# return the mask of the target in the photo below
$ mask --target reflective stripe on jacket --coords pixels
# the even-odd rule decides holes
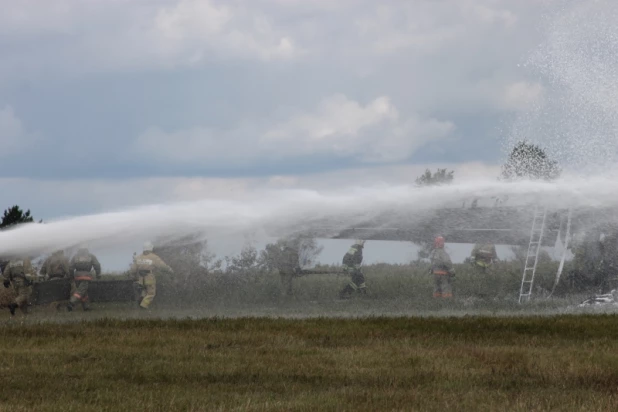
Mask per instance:
[[[433,269],[433,274],[436,275],[447,275],[450,273],[447,271],[441,270],[435,269],[434,271]]]
[[[92,274],[89,272],[79,272],[79,271],[74,274],[74,280],[77,281],[92,281],[93,279]]]

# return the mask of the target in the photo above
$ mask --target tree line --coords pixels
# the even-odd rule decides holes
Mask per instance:
[[[549,181],[554,180],[560,177],[562,170],[557,161],[551,158],[542,147],[525,141],[521,141],[514,146],[502,167],[499,179],[505,181],[514,181],[526,179],[531,180],[540,180]],[[434,173],[428,169],[414,181],[417,186],[433,186],[449,184],[453,182],[455,172],[438,168]]]

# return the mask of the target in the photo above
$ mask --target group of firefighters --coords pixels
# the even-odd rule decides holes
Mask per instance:
[[[433,298],[453,298],[452,280],[456,274],[450,257],[444,248],[445,240],[443,236],[438,236],[434,239],[432,252],[429,257],[430,261],[431,272],[434,278],[434,287]],[[341,260],[343,273],[350,276],[350,280],[339,293],[340,299],[348,299],[356,292],[363,295],[367,293],[365,278],[361,270],[365,240],[357,239]],[[298,260],[298,253],[293,246],[285,245],[283,252],[285,263],[279,267],[282,278],[285,294],[291,294],[292,290],[291,278],[296,274],[302,274],[317,273],[312,270],[306,271],[294,266]],[[473,248],[471,255],[471,262],[479,273],[486,273],[497,258],[496,247],[492,244],[477,243]]]
[[[44,262],[39,273],[45,280],[62,279],[70,279],[72,283],[72,291],[66,308],[70,313],[79,302],[85,312],[90,310],[88,291],[90,282],[93,281],[93,272],[98,280],[101,275],[101,266],[99,260],[85,247],[80,247],[70,261],[65,255],[63,250],[54,251]],[[134,254],[130,269],[130,273],[136,284],[137,300],[140,308],[147,310],[156,296],[156,273],[173,271],[162,259],[153,252],[153,246],[152,242],[145,242],[142,253],[138,255]],[[25,315],[27,313],[34,278],[36,274],[29,257],[20,257],[5,261],[2,268],[3,287],[14,289],[15,298],[8,306],[10,312],[13,317],[18,307]]]
[[[88,284],[93,280],[93,272],[97,279],[101,277],[101,266],[98,259],[86,247],[79,248],[70,261],[61,250],[55,252],[45,260],[39,272],[46,280],[69,278],[72,282],[72,292],[66,309],[71,312],[79,302],[85,312],[89,310]],[[153,252],[153,243],[145,242],[142,253],[134,256],[129,272],[136,283],[137,301],[140,308],[148,310],[156,295],[156,274],[161,273],[173,273],[172,269],[157,255]],[[8,305],[10,312],[13,316],[18,307],[23,313],[27,312],[34,270],[29,257],[10,259],[2,269],[3,283],[5,288],[13,287],[16,299]],[[431,271],[434,278],[434,298],[453,298],[452,281],[456,273],[450,257],[444,248],[445,240],[441,235],[434,238],[433,249],[430,255]],[[362,270],[363,254],[365,240],[357,239],[342,259],[342,271],[351,278],[339,293],[340,299],[349,299],[354,293],[367,294],[367,288]],[[279,268],[284,286],[284,293],[291,293],[291,280],[294,275],[310,272],[298,268],[298,251],[289,246],[284,246],[286,259],[282,259]],[[497,257],[495,246],[490,244],[476,244],[471,255],[474,266],[481,272],[487,271]]]
[[[441,236],[437,236],[434,240],[433,250],[430,255],[431,271],[434,277],[434,289],[433,298],[444,298],[448,299],[453,297],[452,280],[455,276],[455,271],[450,257],[444,248],[445,244],[445,239]],[[475,244],[472,251],[471,256],[472,262],[477,271],[484,273],[487,272],[493,263],[498,258],[494,244]]]

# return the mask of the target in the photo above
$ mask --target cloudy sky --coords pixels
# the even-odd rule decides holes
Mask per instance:
[[[443,165],[456,169],[459,176],[495,175],[504,156],[502,137],[511,120],[544,97],[545,85],[522,64],[545,38],[544,25],[553,3],[536,0],[337,0],[19,0],[0,0],[0,187],[4,203],[30,207],[36,217],[51,218],[143,203],[238,193],[257,187],[332,187],[349,184],[411,181],[427,166]]]

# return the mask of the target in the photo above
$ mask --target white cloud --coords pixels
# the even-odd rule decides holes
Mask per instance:
[[[102,125],[45,118],[36,104],[23,104],[29,128],[52,130],[70,148],[72,139],[97,139],[93,146],[115,157],[119,140],[143,130],[132,148],[147,161],[174,164],[174,171],[183,171],[183,165],[206,165],[229,171],[237,166],[274,163],[273,167],[288,170],[296,159],[318,159],[327,163],[340,158],[376,164],[403,161],[428,142],[452,135],[456,121],[466,133],[446,154],[471,159],[496,157],[494,153],[467,152],[467,139],[489,139],[489,129],[503,112],[522,111],[544,95],[545,87],[526,76],[519,64],[543,35],[536,25],[541,19],[537,0],[418,0],[411,2],[396,0],[310,0],[60,0],[52,2],[0,0],[0,82],[8,84],[6,101],[14,101],[13,95],[44,102],[52,95],[68,120],[77,101],[92,101],[94,105],[84,105],[84,113],[100,109]],[[141,166],[134,166],[125,173],[143,173]],[[117,106],[127,96],[127,109]],[[104,137],[113,128],[109,144]],[[35,123],[39,115],[42,125]]]
[[[258,11],[243,6],[226,4],[218,5],[212,0],[181,0],[177,4],[160,8],[157,12],[153,22],[153,35],[150,47],[160,47],[166,54],[188,58],[193,63],[207,58],[210,51],[233,57],[250,57],[265,60],[293,57],[297,51],[291,38],[275,30],[269,18]]]
[[[20,152],[28,147],[31,143],[33,139],[32,135],[26,132],[21,120],[16,116],[11,106],[5,106],[0,109],[0,157],[2,157]]]
[[[402,116],[389,98],[382,96],[364,106],[342,95],[334,95],[322,101],[313,113],[298,115],[270,129],[263,135],[262,144],[272,145],[273,149],[284,155],[302,151],[307,154],[332,154],[344,157],[354,157],[367,162],[387,162],[405,160],[419,147],[431,140],[445,137],[455,129],[451,122],[443,122],[429,118],[422,118],[418,115]]]
[[[364,107],[357,102],[349,99],[343,95],[334,95],[322,101],[319,105],[315,113],[299,115],[275,127],[267,132],[264,137],[269,140],[283,140],[298,136],[302,136],[311,141],[320,141],[327,140],[334,136],[355,136],[364,128],[386,121],[398,120],[399,114],[397,109],[393,106],[388,98],[383,96],[376,99]]]
[[[350,158],[366,162],[394,162],[407,159],[421,146],[432,140],[447,137],[454,129],[453,123],[423,117],[417,114],[403,116],[386,96],[379,97],[365,105],[339,94],[328,97],[320,102],[315,110],[309,113],[298,114],[272,126],[254,123],[228,132],[217,132],[211,129],[201,127],[173,132],[166,132],[158,128],[153,128],[140,135],[134,145],[135,152],[145,158],[155,158],[161,161],[174,163],[195,162],[208,162],[216,164],[244,164],[255,160],[279,159],[318,156]]]
[[[370,45],[375,52],[386,53],[414,52],[420,55],[427,53],[435,54],[452,47],[462,47],[462,39],[467,38],[474,41],[473,46],[486,39],[479,38],[479,35],[491,30],[495,35],[507,30],[511,30],[518,22],[517,12],[510,9],[516,7],[511,3],[498,0],[466,0],[444,1],[421,0],[413,2],[392,2],[370,3],[356,17],[354,21],[357,31],[358,38],[364,40],[355,45],[362,47],[363,43]]]
[[[75,22],[76,15],[74,13],[80,7],[75,1],[67,0],[56,0],[52,2],[35,0],[23,0],[16,2],[8,0],[0,0],[0,7],[3,11],[0,14],[0,34],[7,34],[16,36],[23,35],[30,36],[39,34],[60,33],[68,33]]]
[[[465,110],[512,109],[509,105],[496,105],[496,92],[521,79],[522,74],[515,64],[529,48],[537,45],[540,34],[531,28],[538,19],[539,2],[531,0],[420,0],[412,2],[398,1],[349,0],[336,2],[321,0],[240,0],[232,2],[220,0],[97,0],[86,2],[79,0],[61,0],[50,2],[0,0],[0,36],[5,35],[13,42],[36,39],[33,47],[5,51],[0,62],[0,78],[9,79],[44,75],[69,76],[85,72],[111,72],[129,70],[169,70],[215,65],[224,60],[258,61],[267,64],[299,59],[304,63],[333,68],[329,75],[340,73],[367,79],[367,86],[383,85],[372,93],[394,95],[393,90],[408,89],[413,110],[423,111],[461,109]],[[36,44],[43,34],[46,40],[41,47]],[[315,80],[314,87],[321,87],[320,80]],[[478,87],[491,81],[491,87]]]
[[[12,47],[3,51],[3,58],[0,62],[0,73],[5,77],[22,78],[26,76],[33,78],[42,75],[69,76],[85,73],[113,72],[129,70],[161,70],[200,66],[227,59],[241,59],[263,61],[287,60],[303,53],[292,36],[277,26],[271,17],[249,2],[220,2],[216,0],[166,0],[156,1],[134,0],[97,0],[86,2],[79,0],[61,0],[50,2],[27,0],[17,2],[0,0],[0,39],[10,45],[29,44],[28,48]]]
[[[78,214],[83,214],[122,209],[141,205],[191,201],[206,199],[232,199],[241,200],[268,190],[291,189],[307,189],[321,191],[333,191],[345,187],[349,189],[356,187],[374,187],[378,185],[411,185],[416,177],[422,174],[426,168],[445,168],[455,171],[456,182],[489,179],[499,175],[499,166],[477,163],[444,163],[440,164],[408,165],[391,165],[298,175],[294,174],[261,177],[231,178],[187,177],[152,178],[141,178],[118,180],[96,179],[48,179],[0,178],[0,191],[5,199],[11,199],[4,207],[17,204],[26,209],[31,209],[35,218],[49,219]]]

